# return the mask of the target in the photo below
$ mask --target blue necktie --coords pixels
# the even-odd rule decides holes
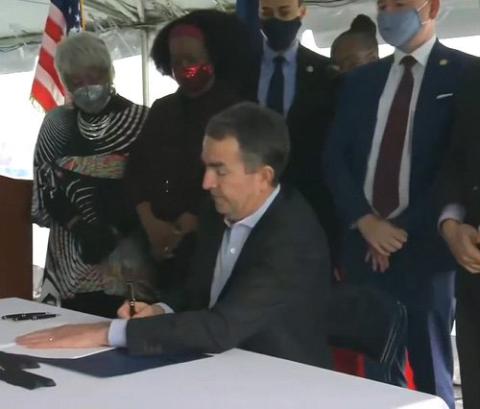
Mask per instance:
[[[283,65],[286,59],[282,56],[278,56],[273,59],[274,65],[274,71],[270,81],[269,87],[268,89],[266,105],[271,109],[283,115],[284,113],[284,84]]]

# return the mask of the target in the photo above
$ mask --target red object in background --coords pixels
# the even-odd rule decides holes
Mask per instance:
[[[413,371],[409,363],[408,359],[407,358],[406,371],[406,376],[408,384],[408,388],[414,390],[416,390],[416,387],[414,383],[414,376]]]
[[[334,348],[333,352],[334,358],[334,367],[336,371],[352,375],[360,376],[365,378],[364,359],[363,354],[359,354],[350,350],[344,349]]]
[[[334,369],[339,372],[362,377],[365,377],[364,356],[350,350],[345,349],[333,348],[334,364]],[[406,370],[406,376],[408,384],[408,388],[414,390],[416,389],[414,382],[413,371],[407,359]]]

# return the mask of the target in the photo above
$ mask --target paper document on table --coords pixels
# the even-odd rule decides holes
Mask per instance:
[[[8,304],[5,300],[0,300],[0,316],[12,314],[39,312],[45,312],[59,315],[52,318],[35,320],[30,320],[14,321],[7,319],[0,319],[0,350],[10,353],[21,354],[37,357],[50,358],[76,359],[111,349],[110,347],[98,348],[72,349],[30,349],[19,346],[15,343],[15,339],[19,336],[35,331],[42,330],[68,324],[82,324],[97,323],[103,321],[109,321],[104,318],[69,310],[62,309],[52,306],[13,298],[8,300]]]
[[[112,349],[112,347],[96,348],[86,348],[64,349],[31,349],[27,348],[14,344],[5,348],[0,348],[3,351],[8,353],[26,355],[34,357],[43,358],[73,359],[81,358],[102,352],[107,351]]]

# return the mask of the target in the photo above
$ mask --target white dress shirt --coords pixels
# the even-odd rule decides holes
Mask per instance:
[[[225,221],[228,227],[225,231],[216,261],[211,288],[209,307],[213,307],[216,303],[226,283],[230,277],[236,262],[242,250],[244,245],[252,230],[276,197],[281,189],[278,185],[261,207],[253,214],[233,224],[226,220]]]
[[[465,207],[458,203],[451,203],[444,208],[440,216],[438,223],[438,227],[440,228],[442,223],[447,220],[450,219],[457,221],[459,223],[463,223],[465,217],[466,211]]]
[[[434,35],[431,39],[410,54],[407,54],[396,48],[394,55],[394,61],[391,68],[381,97],[379,101],[376,125],[367,167],[367,172],[364,187],[364,192],[369,203],[373,206],[373,192],[374,182],[378,158],[391,106],[400,83],[404,72],[404,67],[400,61],[407,55],[414,57],[417,62],[413,67],[412,71],[414,82],[410,106],[407,128],[401,161],[399,180],[399,206],[387,218],[393,218],[397,216],[409,206],[409,194],[411,163],[412,136],[416,107],[421,86],[429,56],[436,41],[436,37]]]
[[[297,39],[286,51],[280,52],[273,51],[264,41],[264,49],[261,66],[258,88],[258,100],[262,106],[266,106],[267,99],[270,82],[275,68],[274,58],[281,55],[285,58],[285,62],[283,64],[284,88],[284,116],[286,116],[291,107],[295,96],[296,84],[297,62],[297,55],[299,44]]]
[[[231,275],[236,262],[252,230],[270,206],[280,191],[280,185],[278,185],[262,205],[254,213],[239,221],[234,223],[224,220],[228,227],[224,232],[222,242],[217,257],[211,286],[209,308],[212,308],[216,303],[224,287]],[[121,319],[116,319],[111,322],[109,330],[108,337],[109,345],[117,347],[123,347],[127,345],[126,332],[127,320]],[[159,303],[167,313],[175,313],[167,304]]]

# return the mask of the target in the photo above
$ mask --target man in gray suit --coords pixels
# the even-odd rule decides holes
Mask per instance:
[[[202,156],[206,167],[203,187],[210,192],[213,200],[200,218],[199,244],[192,268],[190,280],[181,299],[163,299],[161,304],[151,305],[136,302],[134,319],[129,319],[128,303],[119,309],[121,319],[105,324],[67,326],[26,335],[18,339],[19,344],[31,347],[80,347],[105,345],[126,346],[132,354],[153,354],[189,351],[216,353],[236,347],[318,366],[330,367],[330,358],[324,328],[325,303],[329,292],[330,270],[326,240],[313,212],[301,195],[280,185],[279,180],[288,160],[289,146],[288,132],[282,116],[249,102],[232,107],[213,118],[207,127]]]

